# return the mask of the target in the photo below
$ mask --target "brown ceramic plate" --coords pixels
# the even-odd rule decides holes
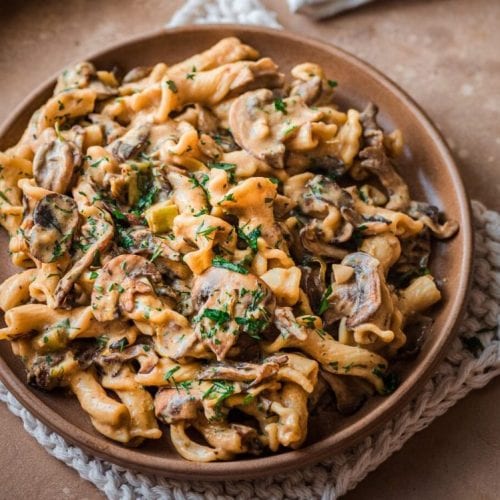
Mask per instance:
[[[353,106],[360,110],[371,100],[380,107],[379,121],[385,129],[401,128],[407,144],[399,164],[400,170],[410,186],[413,198],[428,201],[446,211],[447,216],[460,222],[460,231],[452,241],[436,243],[431,266],[433,274],[443,282],[443,300],[433,313],[435,321],[418,357],[408,363],[403,373],[402,383],[395,393],[387,397],[376,397],[369,400],[359,412],[349,417],[341,417],[336,414],[311,421],[309,438],[302,449],[268,456],[223,463],[191,463],[178,456],[165,436],[159,441],[151,441],[136,449],[130,449],[106,439],[94,431],[88,419],[76,400],[56,393],[43,393],[26,385],[25,375],[21,362],[14,357],[7,342],[0,342],[0,375],[4,383],[22,404],[53,430],[92,454],[127,467],[178,478],[201,479],[225,479],[248,478],[287,470],[326,458],[355,443],[389,420],[428,378],[445,352],[460,318],[466,296],[471,268],[472,238],[469,205],[456,165],[436,128],[414,102],[392,82],[364,62],[337,48],[293,34],[268,29],[224,25],[188,27],[159,32],[116,45],[89,58],[100,68],[119,66],[125,69],[162,61],[173,63],[205,49],[223,37],[236,36],[278,62],[285,73],[296,63],[308,61],[320,63],[329,76],[339,82],[337,99],[342,107]],[[50,95],[55,82],[54,76],[24,100],[0,130],[0,151],[17,142],[31,115]],[[0,276],[2,281],[14,272],[7,255],[7,238],[2,230]]]

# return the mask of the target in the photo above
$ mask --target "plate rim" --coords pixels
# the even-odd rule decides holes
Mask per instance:
[[[303,448],[265,457],[224,462],[200,463],[190,462],[181,458],[155,457],[141,453],[109,440],[99,435],[93,435],[70,422],[46,405],[12,372],[4,359],[0,355],[0,379],[17,400],[50,429],[64,437],[68,442],[81,448],[91,455],[131,469],[181,479],[223,480],[246,479],[268,475],[274,472],[286,472],[321,460],[330,454],[337,453],[356,444],[385,423],[409,401],[430,377],[437,365],[443,358],[447,348],[455,337],[456,330],[465,311],[466,297],[471,283],[473,251],[473,237],[470,202],[458,168],[442,135],[424,110],[395,82],[370,64],[338,46],[285,30],[234,24],[203,24],[161,29],[129,37],[92,53],[85,59],[92,61],[111,51],[169,34],[198,31],[233,31],[235,36],[244,38],[245,34],[265,34],[317,47],[334,53],[373,78],[410,110],[432,141],[447,169],[456,194],[461,222],[460,229],[464,242],[460,264],[460,280],[453,298],[452,308],[443,328],[446,332],[432,348],[398,389],[398,398],[388,397],[363,418],[335,434]],[[41,83],[14,108],[0,127],[1,139],[33,101],[54,85],[60,70]]]

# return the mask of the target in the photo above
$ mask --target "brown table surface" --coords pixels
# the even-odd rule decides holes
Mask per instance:
[[[264,4],[278,11],[280,21],[288,29],[334,43],[370,62],[396,81],[415,98],[435,121],[452,148],[471,197],[482,200],[491,208],[500,209],[500,3],[496,0],[419,0],[379,1],[347,14],[319,23],[288,13],[284,0],[264,0]],[[15,105],[37,84],[68,63],[119,40],[161,27],[182,2],[178,0],[29,0],[17,2],[0,2],[0,121],[6,118]],[[500,379],[471,394],[416,436],[345,497],[349,499],[420,499],[424,498],[461,499],[493,499],[499,496],[500,420]],[[46,453],[23,429],[20,420],[0,404],[0,438],[2,450],[0,457],[0,498],[75,499],[103,497],[93,485],[79,478],[77,473]]]

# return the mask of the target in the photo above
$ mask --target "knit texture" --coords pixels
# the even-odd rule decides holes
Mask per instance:
[[[486,209],[481,203],[473,201],[475,235],[475,259],[472,290],[468,302],[467,314],[457,338],[434,375],[417,396],[396,416],[379,431],[365,439],[361,444],[322,463],[293,472],[255,481],[229,481],[225,482],[179,481],[136,473],[88,455],[78,448],[67,443],[62,437],[51,431],[31,414],[0,383],[0,398],[14,414],[21,418],[25,428],[49,453],[76,470],[81,477],[92,482],[111,499],[215,499],[219,500],[235,498],[242,499],[336,499],[357,485],[363,478],[402,446],[412,435],[426,427],[438,416],[442,414],[470,391],[484,386],[494,377],[500,374],[500,330],[498,326],[500,311],[500,214]],[[467,339],[473,337],[479,338],[483,348],[474,354],[464,347],[471,344]]]
[[[52,455],[77,471],[82,478],[90,481],[110,499],[190,499],[224,500],[229,499],[313,499],[334,500],[355,487],[362,479],[402,446],[412,435],[428,426],[431,422],[471,391],[483,387],[500,372],[500,213],[488,210],[478,201],[472,202],[475,237],[475,257],[472,288],[467,304],[467,313],[457,337],[433,376],[409,404],[381,429],[356,446],[321,463],[292,472],[254,481],[228,481],[224,482],[180,481],[137,473],[91,456],[66,442],[62,437],[51,431],[20,404],[0,382],[0,398],[14,414],[21,418],[25,429]],[[170,26],[203,20],[207,22],[233,22],[279,26],[274,15],[265,10],[257,0],[188,0],[172,19]],[[482,344],[468,340],[474,337]]]

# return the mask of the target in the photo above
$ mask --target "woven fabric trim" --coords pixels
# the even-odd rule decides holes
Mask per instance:
[[[370,472],[376,468],[403,445],[413,435],[426,427],[472,390],[485,386],[491,379],[500,374],[500,213],[488,210],[476,200],[472,203],[475,231],[475,258],[472,287],[465,320],[445,359],[419,394],[395,417],[381,429],[356,446],[323,462],[291,473],[250,481],[207,482],[203,481],[180,481],[137,473],[91,456],[66,442],[61,436],[51,431],[23,407],[0,382],[0,400],[4,401],[11,412],[21,418],[25,429],[52,455],[77,471],[81,477],[91,482],[111,500],[143,499],[147,500],[166,499],[213,500],[246,499],[310,499],[335,500],[353,488]],[[167,25],[176,26],[192,23],[232,23],[264,25],[281,29],[275,13],[266,10],[258,0],[187,0]],[[465,348],[467,337],[479,337],[484,348],[476,357]]]
[[[232,498],[245,499],[336,499],[357,485],[362,479],[402,446],[412,435],[426,427],[472,390],[482,387],[500,373],[500,241],[500,214],[486,209],[480,202],[473,202],[475,233],[475,259],[472,290],[468,302],[467,314],[457,338],[452,345],[445,359],[417,397],[384,427],[357,446],[324,462],[295,472],[252,481],[209,482],[203,481],[184,482],[137,473],[88,455],[78,448],[67,443],[62,437],[51,431],[24,408],[4,386],[0,383],[0,399],[6,403],[10,411],[22,419],[25,429],[52,455],[77,471],[81,477],[90,481],[111,499],[207,499],[228,500]],[[484,348],[477,358],[464,348],[464,339],[472,336],[479,337]]]
[[[239,24],[262,25],[282,29],[282,25],[277,20],[276,13],[270,11],[264,8],[259,0],[187,0],[184,4],[173,16],[167,25],[169,27],[174,27],[188,24],[233,23]]]

